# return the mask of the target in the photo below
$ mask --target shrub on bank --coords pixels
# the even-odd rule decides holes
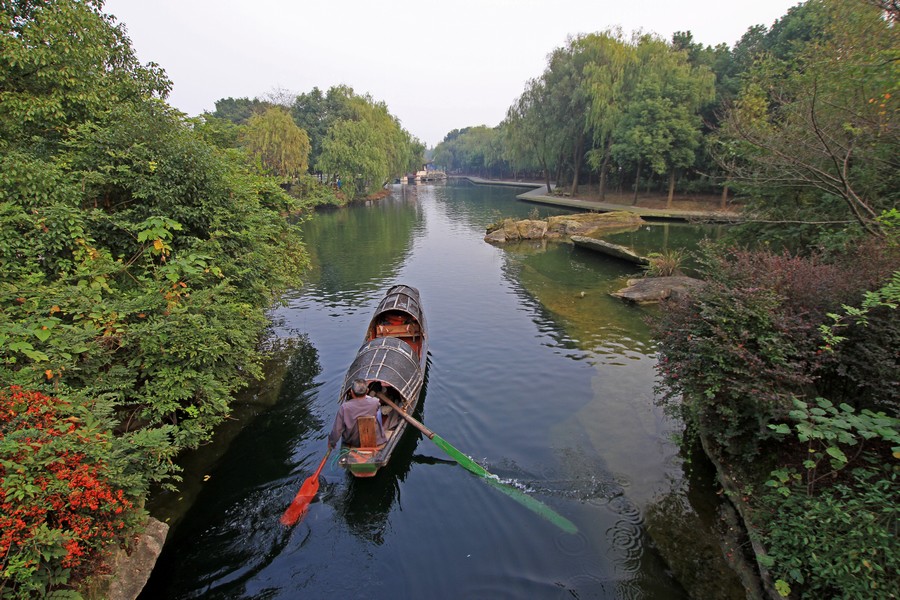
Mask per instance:
[[[691,297],[667,304],[654,329],[659,342],[662,403],[685,419],[688,429],[704,437],[708,449],[738,485],[750,512],[743,515],[768,552],[759,561],[774,576],[776,591],[787,598],[898,596],[892,569],[900,555],[897,539],[897,460],[900,456],[900,422],[897,418],[898,359],[896,340],[900,339],[900,281],[895,247],[866,247],[828,262],[820,258],[734,250],[718,256],[708,249],[703,260],[707,284]]]
[[[113,465],[111,435],[99,425],[88,411],[43,394],[14,387],[0,390],[0,582],[0,595],[4,598],[43,598],[94,571],[106,553],[130,533],[141,515],[135,508],[133,501],[110,477],[118,471]]]
[[[871,357],[879,357],[881,362],[861,364],[839,348],[834,352],[823,351],[821,326],[830,322],[828,315],[846,305],[859,304],[864,290],[877,288],[891,276],[895,255],[884,249],[861,248],[857,254],[830,263],[817,256],[808,257],[733,249],[720,255],[710,246],[701,255],[701,270],[708,283],[691,297],[667,303],[654,328],[660,351],[661,402],[685,418],[689,426],[701,426],[729,460],[750,464],[764,442],[772,437],[767,425],[787,415],[792,408],[791,399],[823,396],[855,406],[877,408],[887,401],[883,391],[896,395],[896,383],[869,380],[866,387],[837,387],[834,382],[850,380],[862,381],[875,374],[897,373],[897,356],[889,346],[879,350],[879,344],[890,343],[900,332],[897,310],[878,309],[878,331],[853,323],[846,329],[848,345],[865,345]]]

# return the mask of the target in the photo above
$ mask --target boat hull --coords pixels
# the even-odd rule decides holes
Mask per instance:
[[[369,395],[388,398],[409,414],[416,410],[424,383],[427,360],[427,331],[418,291],[412,287],[400,285],[390,288],[380,303],[366,331],[365,339],[347,373],[342,387],[341,401],[347,400],[352,382],[357,379],[364,379],[369,386]],[[407,428],[407,422],[388,407],[382,407],[382,418],[387,441],[384,445],[368,448],[344,446],[338,464],[357,477],[372,477],[388,463]]]

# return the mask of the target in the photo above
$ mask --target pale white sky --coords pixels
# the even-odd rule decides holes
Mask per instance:
[[[192,116],[214,109],[215,100],[227,97],[260,97],[278,88],[298,93],[345,83],[360,94],[369,93],[375,100],[384,101],[406,130],[433,147],[452,129],[478,125],[496,126],[530,78],[541,76],[549,53],[564,44],[568,36],[620,26],[627,35],[636,30],[656,33],[669,40],[673,32],[691,30],[695,40],[706,45],[733,44],[755,23],[770,26],[798,0],[458,0],[438,3],[403,0],[336,0],[313,2],[302,0],[106,0],[104,10],[124,23],[141,62],[156,62],[165,69],[174,86],[168,102]]]

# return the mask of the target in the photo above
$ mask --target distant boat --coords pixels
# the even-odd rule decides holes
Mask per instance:
[[[427,335],[425,319],[417,289],[406,285],[398,285],[390,288],[378,306],[366,331],[365,339],[347,373],[341,391],[340,402],[349,400],[352,381],[363,378],[368,385],[370,396],[389,399],[409,415],[415,411],[424,381],[427,356]],[[338,464],[357,477],[371,477],[387,464],[407,427],[407,421],[389,407],[384,404],[381,408],[384,432],[387,440],[384,444],[376,446],[374,432],[367,436],[365,427],[361,428],[360,447],[343,446]]]

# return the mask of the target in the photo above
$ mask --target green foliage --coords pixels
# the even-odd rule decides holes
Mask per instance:
[[[0,381],[54,394],[60,404],[87,407],[74,415],[99,437],[90,450],[111,484],[132,498],[142,498],[153,484],[171,485],[177,478],[173,458],[181,450],[203,443],[229,412],[230,398],[260,371],[259,342],[267,324],[265,313],[287,288],[296,286],[309,263],[296,224],[287,220],[304,206],[286,194],[273,179],[254,174],[242,152],[232,147],[235,129],[220,122],[190,120],[161,101],[169,85],[158,68],[138,66],[126,37],[100,9],[100,3],[59,0],[46,3],[3,3],[0,7],[0,88],[0,310]],[[22,586],[33,559],[3,565],[17,569],[16,586]],[[19,434],[5,438],[3,449],[17,456],[23,442]],[[47,548],[63,539],[35,530]],[[33,571],[33,584],[47,586],[49,580]],[[27,472],[42,465],[22,462]],[[56,571],[47,577],[66,578]]]
[[[852,464],[864,451],[866,441],[874,440],[893,444],[892,452],[900,456],[900,419],[890,417],[882,412],[877,413],[865,408],[859,413],[852,407],[844,403],[838,406],[823,398],[817,398],[815,406],[797,399],[792,400],[795,408],[789,413],[794,429],[788,424],[769,424],[777,436],[788,436],[795,432],[798,440],[806,445],[801,460],[806,474],[801,478],[785,470],[778,470],[766,484],[785,496],[790,494],[789,482],[797,480],[805,484],[807,494],[812,495],[818,483],[837,476],[839,472]],[[822,468],[826,465],[830,470]]]
[[[114,25],[112,19],[101,12],[102,3],[96,0],[78,2],[70,0],[44,3],[26,2],[4,2],[0,7],[0,31],[3,41],[0,51],[0,110],[0,138],[6,141],[23,140],[44,147],[57,141],[68,126],[81,122],[119,102],[127,102],[150,96],[165,97],[172,85],[157,66],[141,66],[135,56],[122,27]]]
[[[329,182],[340,183],[341,193],[351,200],[358,196],[371,194],[381,188],[395,176],[405,173],[413,166],[418,167],[421,163],[424,146],[401,128],[398,120],[388,112],[387,107],[383,102],[376,102],[369,96],[357,96],[350,87],[339,86],[329,90],[326,97],[316,88],[311,93],[298,96],[291,110],[294,120],[310,132],[313,167],[323,173]]]
[[[793,10],[772,29],[765,51],[758,54],[739,98],[729,111],[722,132],[735,143],[735,159],[721,157],[732,178],[748,191],[769,198],[760,208],[764,219],[816,223],[844,229],[848,220],[867,234],[886,235],[877,217],[897,204],[898,174],[893,160],[900,142],[894,120],[897,110],[896,82],[900,73],[897,60],[898,30],[877,8],[866,2],[810,1]],[[807,202],[796,207],[790,218],[781,217],[783,197],[791,198],[789,188],[808,191]]]
[[[759,497],[759,508],[766,516],[758,524],[768,551],[767,566],[778,579],[779,590],[794,592],[799,598],[893,596],[900,591],[893,573],[900,551],[896,538],[900,497],[895,459],[900,458],[900,420],[866,409],[859,412],[847,404],[836,406],[826,399],[817,398],[814,405],[795,399],[789,422],[769,426],[788,443],[794,434],[800,443],[796,460],[803,468],[799,474],[793,462],[772,472],[766,485],[772,491]]]
[[[786,416],[792,408],[792,398],[828,394],[839,402],[857,404],[864,401],[872,408],[889,406],[896,391],[890,373],[896,373],[896,352],[892,350],[893,336],[877,336],[861,327],[852,331],[854,340],[864,340],[871,358],[880,357],[864,370],[853,362],[852,353],[836,354],[823,351],[819,328],[829,312],[860,294],[859,290],[884,281],[884,269],[891,265],[890,254],[880,265],[875,253],[867,255],[871,272],[860,268],[859,259],[850,257],[843,263],[827,263],[818,258],[734,251],[719,258],[710,247],[702,257],[707,284],[689,300],[668,303],[654,329],[660,342],[661,403],[684,415],[691,426],[703,428],[731,460],[749,463],[772,433],[767,425]],[[862,379],[877,372],[884,374],[863,384]],[[896,321],[896,309],[881,318]],[[854,385],[839,386],[835,383],[849,378]],[[886,326],[883,331],[896,331],[895,325]]]

